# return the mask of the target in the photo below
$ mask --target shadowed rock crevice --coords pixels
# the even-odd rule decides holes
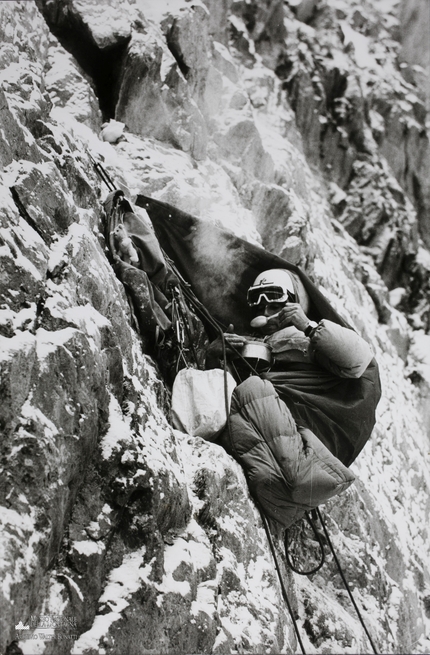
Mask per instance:
[[[37,234],[45,241],[46,236],[44,230],[39,227],[34,219],[30,215],[26,209],[20,198],[19,194],[16,188],[12,186],[10,189],[11,194],[14,201],[20,214],[24,219]]]
[[[179,68],[186,79],[190,71],[190,67],[186,64],[183,53],[181,51],[179,45],[174,37],[174,27],[169,31],[165,34],[166,38],[167,45]]]
[[[89,28],[83,21],[81,15],[75,11],[71,0],[60,3],[53,3],[46,0],[37,0],[37,5],[45,19],[50,30],[66,50],[71,53],[82,69],[92,82],[97,96],[99,100],[100,108],[105,119],[114,118],[116,105],[119,91],[118,82],[125,54],[130,37],[119,38],[117,42],[102,48],[97,45]]]

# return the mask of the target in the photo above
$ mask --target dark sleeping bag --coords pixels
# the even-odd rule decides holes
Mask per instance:
[[[348,488],[354,480],[354,476],[319,440],[311,431],[296,425],[286,405],[281,401],[272,384],[253,375],[239,385],[233,393],[230,418],[230,429],[225,429],[218,441],[244,468],[251,493],[263,508],[265,514],[287,528],[303,516],[304,512],[312,509]]]
[[[274,366],[264,377],[271,381],[281,398],[285,402],[297,424],[311,430],[333,454],[348,466],[366,442],[373,427],[379,394],[375,393],[375,375],[376,363],[368,343],[354,331],[324,318],[308,339],[301,333],[293,338],[284,338],[282,329],[266,340],[273,348]],[[376,389],[379,393],[379,384]]]
[[[288,527],[308,510],[313,509],[347,488],[355,478],[337,456],[338,444],[351,443],[351,452],[360,432],[367,438],[366,416],[360,422],[354,410],[356,399],[348,390],[348,381],[360,378],[365,374],[373,358],[369,345],[355,332],[323,319],[309,338],[297,330],[289,328],[276,332],[266,340],[273,347],[274,369],[262,375],[263,380],[253,376],[238,386],[233,393],[230,427],[221,436],[221,444],[244,466],[251,491],[267,515],[276,520],[284,527]]]

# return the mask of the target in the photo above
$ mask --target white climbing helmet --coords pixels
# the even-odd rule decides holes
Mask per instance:
[[[264,300],[268,303],[281,302],[296,302],[295,288],[292,277],[289,272],[284,269],[270,269],[259,274],[255,280],[252,286],[248,289],[247,298],[248,305],[252,307],[258,305]]]

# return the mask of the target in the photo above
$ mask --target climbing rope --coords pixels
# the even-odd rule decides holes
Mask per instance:
[[[176,373],[178,373],[181,367],[181,362],[187,369],[189,366],[189,362],[185,350],[185,330],[179,308],[179,304],[177,300],[173,295],[171,302],[171,321],[174,328],[174,335],[176,339],[178,355],[176,363]]]
[[[300,647],[303,655],[306,655],[306,653],[303,642],[301,638],[297,623],[296,617],[288,597],[277,556],[275,547],[266,516],[260,506],[258,506],[266,533],[274,561],[281,587],[282,595],[287,606]]]
[[[341,577],[349,596],[359,618],[361,624],[367,636],[372,648],[375,655],[378,655],[376,648],[364,621],[360,611],[353,596],[350,588],[340,564],[340,562],[336,554],[331,540],[328,531],[324,522],[319,508],[316,509],[317,513],[325,534],[328,543]]]
[[[186,358],[185,353],[185,334],[187,337],[187,341],[189,349],[191,352],[192,358],[196,366],[199,367],[198,357],[194,345],[194,334],[192,334],[191,325],[191,319],[188,308],[185,302],[182,291],[180,286],[172,288],[172,323],[176,324],[177,328],[176,329],[180,331],[180,342],[178,337],[178,343],[180,343],[182,356],[188,368],[189,364]]]

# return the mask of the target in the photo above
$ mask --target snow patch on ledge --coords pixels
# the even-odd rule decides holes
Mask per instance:
[[[80,635],[79,639],[75,642],[70,655],[80,655],[92,649],[96,652],[100,652],[99,643],[102,638],[107,635],[112,624],[122,618],[122,612],[129,604],[128,598],[140,588],[143,584],[148,583],[148,577],[152,568],[151,562],[142,566],[146,548],[142,548],[132,553],[126,554],[121,565],[110,572],[104,591],[99,600],[99,608],[104,611],[110,607],[110,613],[97,614],[90,630]]]
[[[430,385],[430,335],[424,333],[424,331],[414,331],[412,337],[412,344],[409,353],[409,355],[416,368],[428,384]]]
[[[79,553],[84,555],[88,557],[94,554],[100,554],[104,552],[106,547],[103,543],[95,541],[89,540],[84,540],[80,541],[74,541],[72,544],[72,549]]]
[[[19,332],[10,338],[0,335],[0,362],[4,362],[13,358],[16,354],[20,353],[24,356],[29,356],[31,351],[34,347],[36,342],[35,336],[28,332]]]
[[[36,553],[37,547],[43,536],[41,532],[37,531],[35,527],[36,523],[36,518],[33,510],[30,514],[20,512],[6,507],[0,506],[0,566],[2,571],[6,571],[2,584],[2,593],[5,598],[10,599],[11,588],[20,582],[25,575],[34,570],[36,559]],[[9,562],[14,559],[14,553],[19,552],[20,556],[15,560],[12,574],[8,572],[9,566]]]
[[[116,398],[111,393],[110,397],[109,412],[109,427],[101,442],[101,447],[102,455],[105,460],[109,459],[112,455],[114,451],[120,450],[119,442],[127,442],[132,443],[133,439],[133,435],[129,421],[127,422],[123,414],[120,406]]]
[[[75,328],[65,328],[61,330],[53,331],[48,331],[43,328],[39,328],[36,333],[37,341],[36,340],[37,356],[41,364],[41,368],[47,370],[48,365],[45,361],[51,354],[55,352],[58,348],[63,347],[69,354],[72,359],[72,355],[65,346],[78,332]]]

